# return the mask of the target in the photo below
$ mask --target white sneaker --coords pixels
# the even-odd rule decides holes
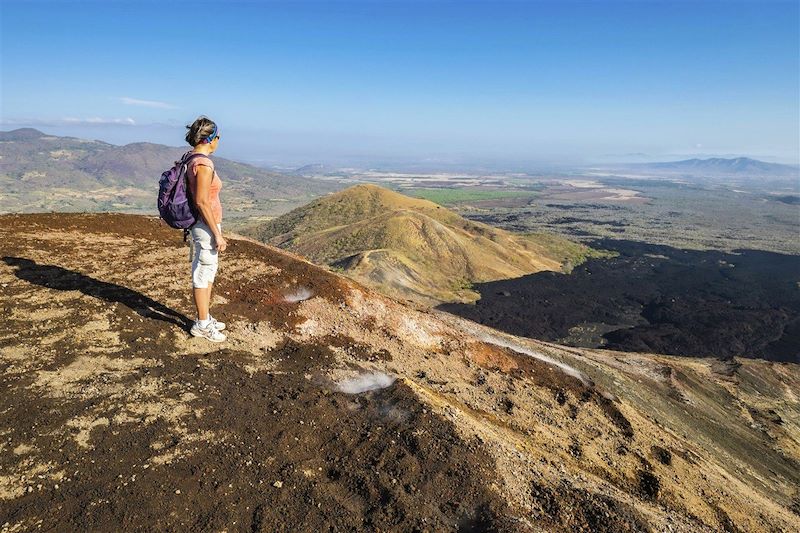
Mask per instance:
[[[227,337],[217,329],[214,326],[212,321],[206,328],[202,328],[197,320],[193,325],[190,332],[192,336],[205,338],[212,342],[224,342]]]
[[[209,312],[209,319],[216,329],[219,331],[226,329],[226,324],[223,322],[218,321],[212,316],[211,316]]]

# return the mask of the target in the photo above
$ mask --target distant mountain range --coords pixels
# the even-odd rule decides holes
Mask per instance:
[[[784,177],[800,177],[800,167],[797,166],[766,162],[745,157],[735,158],[716,158],[700,159],[696,158],[678,161],[668,162],[630,163],[618,166],[626,168],[672,174],[682,174],[702,176],[725,176],[750,177],[767,177],[771,178]]]
[[[308,164],[294,170],[293,173],[298,175],[307,176],[321,175],[335,173],[339,171],[338,167],[334,167],[324,164]]]
[[[0,184],[5,192],[0,198],[0,212],[61,211],[154,211],[158,177],[189,149],[142,142],[119,146],[99,141],[68,137],[50,136],[31,127],[0,133]],[[320,181],[294,175],[290,176],[218,157],[212,156],[224,185],[223,192],[226,211],[229,215],[266,214],[278,215],[321,195],[340,188],[336,183]]]
[[[306,256],[318,264],[326,264],[342,270],[355,279],[388,294],[426,304],[434,304],[446,301],[473,301],[478,295],[469,288],[473,282],[512,278],[544,270],[561,271],[566,263],[575,264],[592,252],[589,248],[557,236],[516,234],[466,219],[430,201],[411,197],[371,184],[360,184],[321,198],[268,222],[253,225],[238,231],[262,241]]]

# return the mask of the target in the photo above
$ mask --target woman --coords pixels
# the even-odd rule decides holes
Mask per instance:
[[[189,160],[187,168],[187,176],[190,194],[198,215],[197,222],[191,229],[191,248],[193,296],[198,316],[190,331],[193,336],[202,337],[214,342],[224,342],[226,337],[221,331],[225,329],[225,324],[214,319],[210,313],[211,293],[218,265],[218,253],[225,251],[227,244],[222,234],[221,224],[222,218],[222,208],[219,198],[222,183],[214,169],[214,164],[209,156],[217,149],[220,139],[218,127],[214,122],[202,115],[189,126],[185,139],[194,149],[186,155],[203,154]]]

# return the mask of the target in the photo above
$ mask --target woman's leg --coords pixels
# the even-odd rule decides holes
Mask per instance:
[[[209,317],[210,317],[210,307],[212,300],[212,290],[216,274],[216,270],[218,263],[218,255],[216,256],[217,262],[215,266],[214,274],[208,284],[207,294],[206,297],[207,297]],[[216,251],[217,247],[216,243],[212,237],[213,246]],[[222,231],[221,224],[217,223],[217,227],[220,232]]]
[[[197,313],[197,320],[209,320],[209,311],[211,290],[217,267],[217,252],[213,245],[212,236],[206,225],[201,220],[191,229],[192,239],[192,271],[193,297]]]
[[[206,310],[208,313],[208,317],[210,317],[210,307],[212,300],[212,290],[218,262],[218,256],[216,256],[216,260],[214,272],[211,279],[208,284],[207,292],[205,296],[207,304],[206,306]],[[213,246],[216,251],[216,243],[212,237]],[[220,232],[221,232],[221,224],[216,224]]]
[[[207,288],[193,288],[193,295],[197,313],[198,320],[208,320],[209,315],[210,297],[210,286]]]

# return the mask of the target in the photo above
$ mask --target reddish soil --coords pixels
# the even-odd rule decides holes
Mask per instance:
[[[747,361],[725,362],[572,349],[500,334],[448,314],[410,308],[284,251],[233,237],[221,260],[212,312],[228,324],[228,341],[220,346],[187,335],[194,309],[190,299],[188,252],[178,233],[146,217],[105,214],[0,215],[5,230],[0,253],[0,455],[0,533],[43,531],[677,531],[791,529],[797,518],[798,399],[800,377],[794,365]],[[377,373],[387,380],[378,389],[345,394],[342,382]],[[301,288],[312,296],[297,303],[286,299]]]
[[[189,325],[188,309],[174,310],[136,290],[66,268],[28,259],[24,241],[7,237],[2,250],[3,260],[21,281],[52,291],[77,291],[90,298],[88,306],[73,308],[59,323],[60,328],[78,327],[81,317],[116,303],[115,324],[128,356],[154,361],[119,378],[121,387],[133,387],[143,379],[179,385],[160,392],[160,403],[179,402],[189,392],[193,397],[188,407],[195,415],[182,418],[179,430],[166,420],[116,423],[122,406],[96,396],[49,397],[33,387],[34,373],[16,374],[8,361],[0,361],[0,410],[3,414],[3,439],[8,450],[33,443],[38,463],[55,465],[65,473],[59,480],[31,478],[24,496],[0,502],[0,524],[19,524],[24,530],[40,523],[42,531],[343,531],[518,531],[515,513],[489,485],[497,481],[493,461],[476,442],[465,442],[448,422],[425,408],[399,380],[386,389],[351,396],[340,392],[320,371],[333,362],[327,343],[299,344],[289,340],[262,355],[275,363],[271,371],[250,374],[242,368],[252,354],[210,345],[200,353],[174,357],[171,337],[158,337],[165,329],[182,332]],[[141,236],[150,246],[181,247],[175,232],[138,217],[92,215],[3,216],[4,227],[46,232],[51,228],[103,236]],[[232,296],[219,312],[228,319],[262,319],[266,304],[276,328],[291,327],[295,305],[281,301],[276,281],[257,274],[243,284],[222,277],[217,289]],[[290,279],[335,302],[343,302],[341,279],[305,262],[275,254],[269,260],[282,271],[281,278]],[[67,338],[53,346],[54,357],[38,371],[67,368],[79,358],[81,348]],[[112,422],[89,427],[91,449],[80,446],[68,422],[90,412],[94,419]],[[0,473],[17,469],[27,456],[4,452],[0,457]],[[253,253],[256,244],[232,240],[226,260]],[[52,243],[53,264],[69,251],[69,244]],[[37,342],[36,324],[29,332],[20,331],[13,341]],[[326,341],[349,346],[351,339],[344,337]],[[14,303],[16,314],[26,308],[24,300]],[[366,346],[355,346],[367,358]]]
[[[269,531],[354,530],[485,530],[489,525],[501,530],[515,530],[506,505],[486,488],[494,477],[491,460],[474,444],[460,441],[450,424],[425,411],[408,388],[398,383],[387,389],[354,397],[333,391],[322,383],[311,388],[302,375],[313,371],[329,357],[325,347],[286,344],[271,355],[284,360],[281,376],[263,373],[249,377],[235,361],[237,354],[223,350],[210,356],[211,366],[199,366],[194,358],[163,359],[164,365],[147,373],[153,378],[180,381],[182,391],[199,395],[192,407],[203,410],[203,416],[190,419],[186,429],[191,433],[224,428],[224,437],[190,445],[194,452],[169,464],[148,466],[155,442],[164,444],[162,450],[179,449],[183,438],[159,422],[136,431],[119,432],[112,425],[92,430],[93,451],[87,454],[59,430],[67,420],[93,407],[73,401],[66,408],[38,397],[5,380],[1,384],[6,391],[0,406],[8,422],[20,429],[7,437],[14,443],[35,440],[38,449],[49,451],[40,458],[62,465],[72,478],[56,489],[53,484],[0,506],[0,515],[7,521],[43,520],[51,531],[173,530],[216,531],[232,526],[233,530]],[[18,458],[6,453],[2,462],[4,467]]]

